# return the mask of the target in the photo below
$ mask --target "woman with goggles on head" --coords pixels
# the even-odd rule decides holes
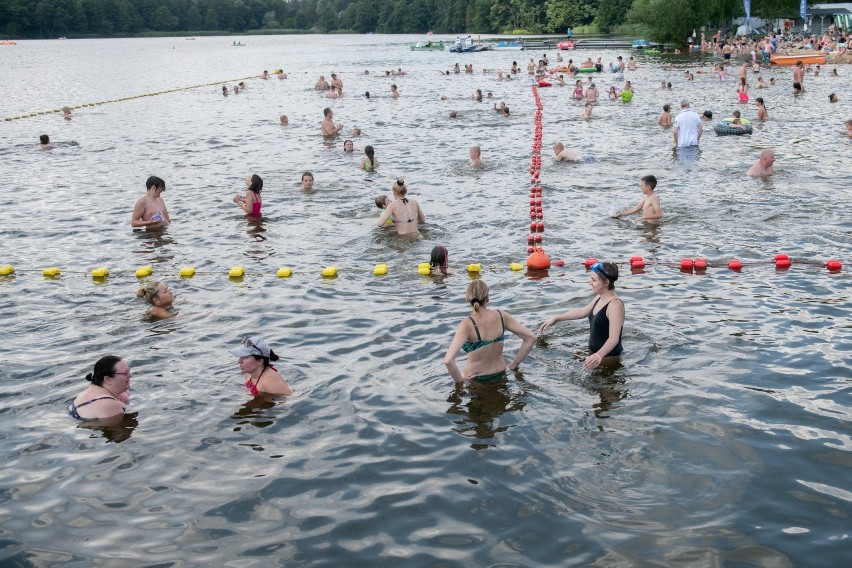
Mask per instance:
[[[618,277],[618,268],[614,263],[598,263],[591,266],[589,285],[596,296],[589,304],[582,308],[577,308],[550,318],[542,324],[537,333],[541,335],[552,325],[560,321],[581,319],[587,317],[590,324],[589,348],[592,354],[584,360],[584,369],[594,369],[600,365],[604,357],[621,355],[623,349],[621,339],[625,314],[624,304],[614,292],[614,284]]]
[[[239,365],[246,378],[245,385],[254,397],[262,394],[277,395],[292,395],[293,391],[286,381],[270,363],[270,361],[276,361],[280,358],[271,350],[266,342],[258,336],[243,339],[241,346],[230,351],[232,355],[239,358]]]

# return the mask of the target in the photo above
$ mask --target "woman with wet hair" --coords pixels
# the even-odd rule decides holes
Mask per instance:
[[[585,360],[583,366],[587,369],[593,369],[599,366],[605,357],[619,356],[623,350],[621,339],[625,315],[624,305],[614,292],[614,284],[618,277],[618,267],[610,262],[598,263],[591,265],[589,285],[596,296],[589,304],[582,308],[577,308],[555,316],[544,322],[537,331],[540,336],[551,326],[560,321],[588,318],[590,327],[589,349],[591,353]]]
[[[175,297],[173,292],[166,284],[159,282],[150,282],[137,290],[137,297],[142,298],[151,305],[147,313],[150,316],[157,319],[165,319],[175,317],[175,315],[168,310],[172,307]]]
[[[471,307],[471,315],[461,321],[444,358],[444,363],[456,383],[472,380],[479,382],[487,382],[498,381],[505,378],[507,369],[516,370],[532,349],[535,341],[535,334],[517,321],[507,311],[488,308],[490,301],[488,285],[482,280],[475,280],[467,287],[466,298]],[[512,361],[507,365],[503,357],[503,349],[506,329],[522,339],[522,345]],[[460,351],[468,354],[463,372],[458,369],[455,360]]]
[[[131,373],[129,364],[118,356],[108,355],[98,360],[94,366],[93,372],[88,374],[85,379],[92,384],[75,398],[68,408],[69,413],[72,418],[82,421],[105,420],[123,415],[130,398],[129,392]]]
[[[425,216],[416,200],[406,198],[408,189],[403,178],[398,178],[392,187],[393,193],[396,200],[389,205],[382,213],[376,223],[377,227],[385,225],[387,219],[392,217],[394,222],[395,227],[399,235],[407,235],[419,233],[419,223],[425,223]]]
[[[453,274],[454,270],[448,267],[448,250],[442,245],[438,245],[432,248],[430,259],[431,275],[446,275]]]
[[[273,395],[292,395],[294,391],[271,363],[279,359],[278,355],[274,353],[263,338],[259,336],[245,337],[240,346],[230,351],[231,354],[239,359],[239,366],[244,375],[246,388],[256,397],[262,394]]]
[[[245,179],[246,191],[245,196],[237,195],[232,200],[251,217],[257,218],[261,217],[261,210],[262,202],[260,194],[263,187],[263,179],[255,173]]]
[[[365,171],[370,172],[374,171],[378,166],[378,162],[375,158],[375,154],[374,149],[371,145],[367,145],[364,149],[364,157],[361,159],[359,167]]]

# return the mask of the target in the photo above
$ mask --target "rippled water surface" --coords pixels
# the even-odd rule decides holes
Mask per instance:
[[[748,137],[703,136],[700,152],[672,153],[671,134],[655,125],[661,106],[685,98],[721,117],[739,107],[734,84],[707,74],[687,83],[681,74],[700,60],[637,55],[641,68],[627,76],[638,90],[630,105],[601,100],[586,123],[568,88],[542,89],[545,249],[566,264],[543,277],[507,269],[527,256],[529,168],[535,106],[525,73],[510,83],[479,71],[528,61],[530,53],[412,53],[413,36],[245,37],[246,47],[231,47],[232,38],[102,40],[22,43],[2,50],[2,117],[227,80],[247,80],[247,92],[223,99],[216,85],[78,109],[70,122],[53,113],[0,123],[1,264],[15,265],[15,275],[0,278],[0,459],[0,564],[12,566],[270,566],[842,566],[849,560],[852,456],[850,279],[822,267],[830,257],[852,263],[850,143],[840,135],[850,111],[852,68],[838,67],[839,77],[807,75],[807,95],[793,99],[788,69],[763,69],[778,85],[761,91],[772,119]],[[593,256],[622,263],[618,291],[626,304],[625,353],[617,367],[584,373],[581,365],[588,333],[585,322],[562,323],[541,339],[519,372],[501,385],[454,387],[441,359],[459,320],[465,316],[466,263],[481,262],[493,302],[529,327],[590,298],[582,259]],[[125,356],[134,367],[132,414],[117,428],[81,428],[64,413],[96,359],[109,352]],[[258,332],[282,355],[279,367],[297,393],[285,401],[250,400],[229,347]],[[410,243],[375,227],[374,196],[385,192],[402,175],[428,216],[420,239]],[[151,173],[165,178],[172,225],[160,234],[133,233],[129,214]],[[177,319],[152,323],[134,294],[140,265],[148,265],[177,292]],[[610,213],[638,202],[640,176],[655,173],[666,218],[655,228],[610,219]],[[231,200],[251,172],[264,177],[264,221],[249,224]],[[342,140],[323,141],[318,126],[327,105],[348,130],[362,127],[354,155],[342,153]],[[444,279],[418,276],[415,269],[440,242],[459,272]],[[776,175],[763,181],[743,175],[765,147],[777,152]],[[342,76],[347,96],[330,102],[311,89],[318,74]],[[556,140],[596,157],[595,163],[554,163],[549,147]],[[701,255],[715,265],[702,274],[682,273],[678,260]],[[368,175],[356,167],[366,143],[375,146],[379,171]],[[480,144],[486,169],[468,169],[468,147]],[[244,79],[279,66],[289,72],[288,80]],[[615,59],[619,51],[577,51],[565,57]],[[307,195],[298,188],[301,171],[313,171],[316,191]],[[456,62],[474,64],[475,75],[441,75]],[[106,265],[112,274],[105,283],[92,282],[88,272]],[[794,266],[776,272],[774,254],[789,253]],[[730,257],[749,261],[741,274],[722,268]],[[632,274],[625,261],[643,255],[649,266]],[[477,87],[494,95],[486,104],[469,100]],[[507,120],[490,110],[501,99],[512,109]],[[43,132],[56,143],[48,152],[34,147]],[[247,278],[230,281],[227,270],[244,265]],[[46,266],[62,267],[61,279],[42,278]],[[182,281],[176,272],[189,264],[200,274]],[[319,277],[328,264],[340,268],[336,280]],[[274,277],[280,265],[296,270],[289,280]],[[389,264],[388,276],[372,276],[378,262]],[[382,76],[396,66],[410,72],[404,77]],[[512,336],[505,345],[509,357],[521,343]],[[594,77],[604,91],[612,76]],[[402,97],[388,97],[395,82]]]

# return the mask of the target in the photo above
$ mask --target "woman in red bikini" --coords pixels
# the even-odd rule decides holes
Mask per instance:
[[[246,381],[245,385],[254,396],[258,396],[262,394],[273,395],[292,395],[293,391],[286,381],[270,363],[280,359],[269,347],[265,340],[258,336],[244,338],[240,347],[229,352],[239,359],[240,370],[244,373]]]

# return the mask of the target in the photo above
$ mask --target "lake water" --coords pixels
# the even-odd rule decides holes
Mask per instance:
[[[0,564],[7,566],[812,566],[843,566],[850,560],[852,438],[850,284],[852,241],[849,140],[841,135],[850,110],[852,67],[840,66],[838,77],[808,74],[805,97],[792,97],[790,69],[762,69],[779,84],[750,94],[764,97],[771,119],[746,137],[703,136],[700,152],[672,152],[671,134],[655,124],[662,105],[686,99],[722,118],[738,107],[751,119],[755,108],[736,104],[735,83],[709,74],[683,79],[697,59],[638,55],[640,70],[627,74],[638,90],[630,105],[602,99],[586,123],[568,88],[542,89],[545,247],[552,258],[567,262],[544,277],[508,270],[527,256],[529,172],[535,105],[525,72],[509,83],[479,72],[542,56],[540,52],[464,54],[410,52],[413,36],[241,37],[246,47],[231,47],[233,38],[25,41],[0,49],[2,117],[247,77],[283,66],[289,79],[250,80],[247,92],[223,98],[215,85],[75,110],[71,122],[55,114],[2,122],[0,264],[14,264],[15,275],[0,278],[0,457]],[[459,321],[467,315],[465,264],[481,262],[493,303],[534,330],[545,318],[590,300],[584,257],[621,262],[617,291],[626,304],[625,352],[618,367],[585,373],[586,322],[563,322],[541,339],[519,372],[502,385],[455,387],[441,360]],[[126,357],[134,369],[132,413],[119,428],[80,428],[65,412],[97,358],[109,352]],[[296,395],[281,401],[251,400],[229,349],[256,332],[268,339]],[[410,243],[375,227],[374,199],[400,175],[428,216],[420,239]],[[129,214],[151,174],[165,178],[172,225],[159,235],[131,232]],[[158,323],[145,319],[134,270],[144,264],[176,291],[178,318]],[[640,176],[654,173],[666,218],[656,228],[609,216],[638,202]],[[231,200],[251,172],[264,177],[264,221],[250,224]],[[324,141],[318,128],[326,105],[348,130],[362,127],[354,155],[342,153],[342,140]],[[442,280],[417,275],[415,268],[441,243],[458,273]],[[776,175],[763,181],[743,175],[765,147],[777,152]],[[595,163],[555,163],[549,146],[557,140],[596,157]],[[343,78],[346,98],[330,102],[311,88],[319,74]],[[699,275],[679,271],[679,259],[702,256],[716,266]],[[356,168],[366,143],[375,146],[379,172],[366,174]],[[603,57],[605,63],[628,52],[576,50],[565,58]],[[479,143],[486,169],[468,169],[468,147]],[[314,172],[316,193],[304,194],[298,187],[302,170]],[[441,75],[456,62],[474,64],[475,75]],[[776,270],[772,258],[781,252],[795,259],[789,270]],[[111,269],[106,283],[93,282],[88,272],[99,265]],[[647,269],[631,275],[627,258],[643,255]],[[509,119],[498,117],[490,105],[502,100],[512,109]],[[846,263],[841,273],[829,273],[822,264],[833,257]],[[234,264],[246,267],[247,278],[231,281],[226,274]],[[730,257],[748,262],[740,274],[723,268]],[[477,87],[494,95],[484,104],[469,99]],[[34,146],[44,132],[56,146],[44,152]],[[44,279],[41,268],[62,267],[61,279]],[[200,274],[180,280],[179,267],[192,265]],[[320,278],[328,264],[340,268],[337,279]],[[296,270],[290,279],[275,278],[280,265]],[[386,277],[371,274],[380,261],[390,266]],[[409,72],[405,77],[382,76],[397,66]],[[521,344],[507,336],[507,356]],[[613,76],[597,76],[603,92]],[[395,82],[402,97],[388,97]]]

